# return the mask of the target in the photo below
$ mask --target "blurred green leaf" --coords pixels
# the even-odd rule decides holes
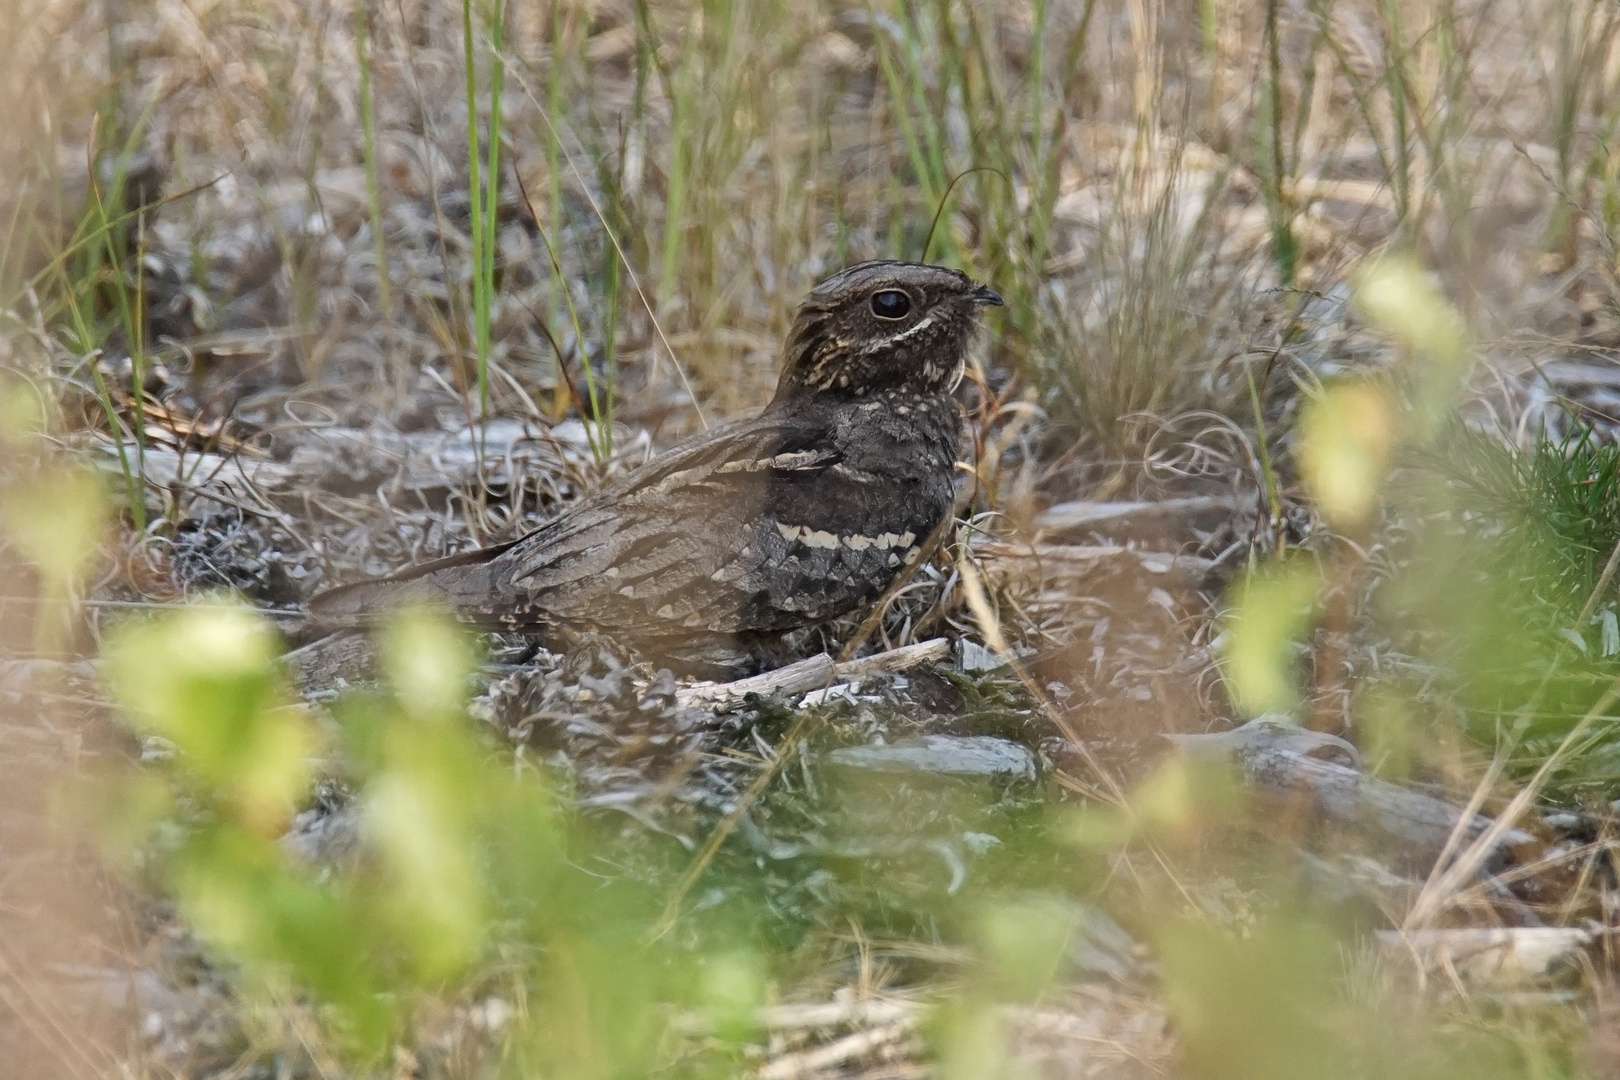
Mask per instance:
[[[1301,558],[1280,565],[1264,568],[1245,576],[1232,589],[1223,628],[1226,674],[1239,710],[1250,716],[1294,709],[1300,696],[1295,677],[1295,647],[1311,625],[1320,586],[1318,571]]]
[[[723,1037],[738,1041],[752,1034],[757,1030],[756,1011],[764,1003],[766,988],[764,964],[758,953],[751,950],[733,949],[719,952],[704,959],[698,982],[698,999],[714,1020],[717,1032]]]
[[[1244,810],[1245,791],[1228,769],[1172,754],[1132,790],[1125,808],[1082,807],[1072,809],[1060,818],[1057,831],[1062,840],[1076,847],[1097,850],[1115,849],[1143,837],[1160,843],[1168,841],[1185,846],[1199,842],[1209,827],[1238,819]]]
[[[383,895],[425,979],[451,978],[476,959],[482,946],[485,913],[484,884],[478,863],[478,840],[471,826],[470,802],[478,798],[478,784],[467,784],[465,776],[447,775],[417,761],[371,779],[362,795],[367,833],[386,863],[391,886]]]
[[[475,659],[466,631],[443,613],[425,609],[405,610],[395,616],[384,629],[381,646],[386,674],[401,708],[413,718],[434,721],[460,720],[468,693],[468,677],[474,667]]]
[[[1293,923],[1265,926],[1245,941],[1202,923],[1180,922],[1167,927],[1158,942],[1164,970],[1164,997],[1183,1039],[1185,1076],[1199,1080],[1295,1080],[1346,1075],[1327,1036],[1337,1005],[1333,983],[1338,967],[1337,943],[1310,924]]]
[[[276,663],[276,635],[262,615],[225,602],[193,606],[152,622],[127,625],[110,638],[105,651],[105,666],[115,692],[142,729],[172,740],[184,756],[184,763],[250,826],[273,834],[284,824],[311,781],[309,759],[319,743],[302,710],[283,706],[286,698]]]
[[[389,879],[385,905],[425,980],[454,977],[476,960],[484,946],[487,886],[481,861],[480,825],[492,779],[463,723],[473,654],[465,631],[443,614],[421,609],[399,613],[384,630],[382,644],[386,672],[401,716],[370,710],[356,714],[374,729],[360,734],[370,750],[364,757],[374,771],[361,793],[367,835],[376,846]]]
[[[1357,530],[1366,526],[1374,513],[1396,438],[1396,402],[1383,386],[1366,381],[1331,384],[1320,397],[1308,401],[1301,416],[1298,458],[1302,477],[1325,518],[1338,530]]]
[[[1355,302],[1370,322],[1395,338],[1407,349],[1454,361],[1466,352],[1467,338],[1460,319],[1440,289],[1435,277],[1409,256],[1391,254],[1365,261],[1356,274]]]
[[[1061,971],[1084,918],[1083,910],[1072,900],[1054,892],[997,900],[981,915],[978,936],[998,996],[1027,1002],[1041,997]]]
[[[10,485],[0,495],[0,518],[9,537],[25,558],[39,568],[49,592],[64,589],[83,571],[96,552],[107,522],[106,498],[96,475],[89,470],[55,465]]]
[[[936,1048],[940,1058],[940,1074],[943,1080],[988,1080],[992,1078],[1023,1080],[1022,1072],[1014,1072],[1009,1061],[1007,1035],[1001,1015],[985,1001],[961,1002],[939,1012],[933,1025]]]
[[[1245,790],[1229,769],[1178,755],[1171,755],[1130,793],[1130,808],[1139,828],[1161,842],[1168,840],[1187,846],[1198,843],[1210,826],[1238,820],[1244,807]]]
[[[45,405],[32,383],[4,376],[0,381],[0,445],[12,451],[28,445],[45,429],[47,415]]]
[[[1059,840],[1076,848],[1100,851],[1105,851],[1122,846],[1130,841],[1136,831],[1131,815],[1111,808],[1087,805],[1066,808],[1057,818],[1054,830]]]
[[[393,1023],[394,1000],[388,996],[367,948],[373,926],[362,904],[330,884],[309,879],[291,869],[276,841],[225,826],[200,830],[178,857],[172,881],[190,921],[211,944],[249,965],[250,978],[283,994],[305,985],[342,1013],[350,1035],[371,1053],[381,1049]]]
[[[1371,324],[1393,337],[1419,361],[1413,382],[1413,435],[1424,441],[1438,432],[1453,408],[1473,355],[1463,320],[1440,289],[1437,279],[1407,255],[1388,254],[1365,261],[1354,277],[1354,302]]]

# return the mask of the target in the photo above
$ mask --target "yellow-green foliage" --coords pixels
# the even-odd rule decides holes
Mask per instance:
[[[633,933],[615,933],[616,903],[593,900],[591,883],[566,864],[552,795],[540,777],[487,754],[466,726],[464,705],[472,652],[462,631],[426,613],[405,614],[387,631],[383,649],[390,693],[347,698],[334,709],[335,727],[289,701],[276,663],[274,634],[261,617],[241,607],[216,602],[123,629],[108,646],[108,677],[137,726],[175,746],[164,798],[140,783],[130,783],[124,808],[149,828],[174,815],[184,823],[183,838],[161,860],[160,875],[178,899],[188,922],[240,976],[245,992],[310,993],[330,1010],[334,1028],[362,1057],[376,1054],[401,1032],[420,993],[457,984],[489,958],[496,943],[540,949],[530,1052],[547,1061],[606,1056],[616,1071],[644,1060],[662,1030],[643,995],[677,988],[641,968],[656,962]],[[325,869],[307,864],[278,839],[307,793],[315,753],[341,750],[361,817],[361,849],[351,865]],[[744,953],[709,973],[704,993],[745,1011],[757,1001],[759,984]],[[589,1007],[592,1029],[558,1043],[544,1033]]]

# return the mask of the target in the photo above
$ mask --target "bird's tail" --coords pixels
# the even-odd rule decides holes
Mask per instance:
[[[489,574],[489,562],[516,543],[516,540],[410,566],[389,575],[328,589],[312,598],[308,605],[309,614],[316,619],[345,625],[365,625],[404,607],[419,605],[438,606],[475,619],[480,613],[464,609],[466,597],[480,595],[487,590],[477,588],[479,580]]]

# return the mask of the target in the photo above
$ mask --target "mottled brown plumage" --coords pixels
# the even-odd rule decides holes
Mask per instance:
[[[631,472],[519,540],[408,568],[393,576],[329,590],[310,605],[316,616],[362,621],[401,603],[436,602],[479,624],[529,630],[561,625],[606,631],[668,655],[703,653],[818,624],[847,613],[880,594],[951,507],[961,422],[952,397],[981,305],[1001,303],[999,296],[956,271],[914,262],[870,262],[851,267],[819,284],[802,302],[791,329],[776,395],[761,415],[704,434]]]

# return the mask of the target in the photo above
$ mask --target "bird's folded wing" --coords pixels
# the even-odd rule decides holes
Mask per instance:
[[[468,576],[467,589],[449,600],[467,614],[502,618],[505,611],[541,610],[557,620],[657,636],[696,632],[731,633],[759,628],[750,614],[761,591],[758,572],[770,554],[756,539],[778,488],[816,476],[840,462],[839,454],[828,448],[826,432],[812,424],[784,419],[759,418],[716,433],[643,466],[524,539],[485,568],[488,574]]]
[[[433,561],[411,565],[391,574],[329,589],[311,599],[308,607],[311,615],[320,620],[338,625],[363,625],[390,612],[412,605],[454,606],[454,593],[466,593],[487,574],[489,564],[519,541],[509,541],[498,545],[466,551]]]

